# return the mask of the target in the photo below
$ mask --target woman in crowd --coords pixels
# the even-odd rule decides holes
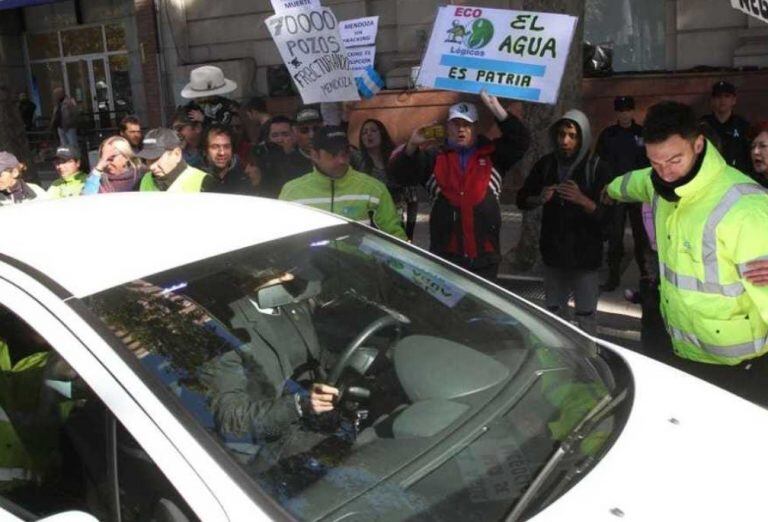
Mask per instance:
[[[99,160],[96,166],[91,172],[85,184],[82,194],[87,195],[102,193],[136,191],[143,173],[140,160],[134,155],[131,145],[126,139],[119,136],[113,136],[103,141],[99,149]]]
[[[359,137],[360,148],[358,157],[355,162],[354,168],[377,179],[387,186],[397,207],[404,216],[406,236],[412,241],[418,209],[417,186],[400,186],[395,184],[387,177],[387,165],[395,149],[394,143],[384,124],[380,120],[370,119],[363,123],[360,130]]]
[[[26,168],[13,154],[5,151],[0,151],[0,207],[10,205],[24,203],[36,199],[46,199],[46,192],[40,187],[31,183],[25,182],[22,178],[24,172]]]
[[[752,172],[748,173],[752,178],[764,187],[768,187],[768,121],[763,121],[753,126],[750,135],[752,138],[751,151],[750,155],[752,163]]]

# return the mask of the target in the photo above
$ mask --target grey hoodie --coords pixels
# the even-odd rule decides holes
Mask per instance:
[[[567,180],[571,178],[574,171],[585,158],[589,155],[592,142],[592,135],[591,126],[588,118],[582,111],[575,109],[571,109],[561,117],[554,121],[550,128],[550,136],[553,146],[557,151],[557,130],[559,123],[565,120],[573,121],[579,128],[581,139],[581,146],[579,152],[569,166],[568,172],[564,179]]]

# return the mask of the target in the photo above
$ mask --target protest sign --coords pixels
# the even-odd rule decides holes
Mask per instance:
[[[278,13],[267,19],[266,23],[293,80],[305,104],[327,102],[360,100],[354,75],[350,70],[348,55],[340,37],[338,21],[332,11],[325,7],[307,9],[291,9]]]
[[[421,86],[462,92],[477,93],[484,89],[496,96],[550,104],[556,103],[565,66],[577,21],[576,17],[566,15],[458,6],[439,7],[428,49],[423,62],[417,83]]]
[[[320,0],[271,0],[271,3],[275,12],[279,13],[288,9],[299,8],[321,8]]]
[[[350,66],[350,70],[354,72],[356,77],[359,76],[359,72],[373,66],[375,58],[376,46],[368,46],[364,47],[354,48],[347,50]]]
[[[344,44],[347,48],[374,45],[376,40],[379,19],[378,15],[373,17],[369,17],[350,20],[340,22],[340,31]]]
[[[734,8],[763,21],[764,22],[768,23],[768,0],[731,0],[731,4]]]

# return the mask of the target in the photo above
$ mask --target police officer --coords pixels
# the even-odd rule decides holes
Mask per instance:
[[[600,135],[596,147],[596,154],[610,167],[612,179],[631,171],[646,167],[648,163],[646,158],[642,135],[643,128],[635,122],[635,99],[630,96],[618,96],[614,101],[617,123],[604,129]],[[621,277],[621,263],[624,253],[624,232],[628,215],[633,237],[635,259],[640,270],[641,279],[648,277],[647,258],[653,256],[643,227],[641,204],[631,203],[615,205],[608,213],[608,261],[609,273],[608,280],[600,286],[602,291],[613,291],[619,286]]]
[[[768,370],[768,342],[768,287],[756,285],[749,272],[755,261],[768,258],[768,237],[758,232],[768,228],[768,195],[762,187],[727,163],[712,143],[705,139],[691,107],[675,102],[662,102],[649,109],[643,134],[651,168],[634,171],[613,181],[606,190],[610,198],[625,202],[648,202],[653,206],[661,277],[661,309],[675,356],[670,358],[670,363],[758,403],[768,406],[768,392],[765,387]]]
[[[719,81],[712,86],[711,104],[712,113],[703,117],[702,121],[709,125],[719,136],[722,146],[722,154],[728,165],[746,173],[750,172],[751,167],[750,158],[750,142],[747,135],[750,125],[744,118],[735,114],[734,109],[737,102],[737,95],[736,88],[733,84],[726,81]]]
[[[140,191],[194,192],[209,191],[216,186],[216,181],[208,174],[203,171],[188,165],[184,159],[182,150],[183,144],[177,133],[171,129],[163,128],[157,128],[148,132],[143,142],[143,147],[137,156],[149,162],[149,171],[142,178],[140,184]]]

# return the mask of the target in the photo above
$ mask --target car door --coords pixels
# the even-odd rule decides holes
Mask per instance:
[[[11,499],[0,490],[0,520],[12,516],[22,520],[38,519],[40,515],[52,515],[57,507],[89,511],[100,518],[111,520],[132,520],[149,519],[181,521],[198,519],[209,520],[229,520],[228,516],[184,451],[183,440],[172,441],[160,428],[144,404],[140,405],[115,374],[125,372],[125,368],[108,368],[101,359],[93,354],[95,350],[109,350],[105,342],[99,345],[98,336],[62,301],[63,291],[57,295],[30,275],[0,262],[0,311],[5,318],[8,332],[19,326],[27,329],[27,340],[17,343],[24,353],[15,358],[17,363],[31,351],[50,350],[49,358],[59,359],[76,375],[82,395],[77,396],[70,390],[70,398],[61,402],[76,403],[72,410],[78,414],[68,416],[56,438],[68,448],[61,452],[57,472],[67,474],[78,468],[88,477],[84,490],[72,493],[74,498],[55,498],[51,490],[36,488],[33,495],[19,495]],[[148,517],[146,511],[130,513],[133,507],[126,499],[126,494],[138,498],[158,490],[163,491]],[[34,437],[46,431],[33,427],[25,431]],[[96,344],[95,348],[82,342],[87,336]],[[63,382],[59,377],[49,380]],[[39,342],[39,347],[29,348]]]

